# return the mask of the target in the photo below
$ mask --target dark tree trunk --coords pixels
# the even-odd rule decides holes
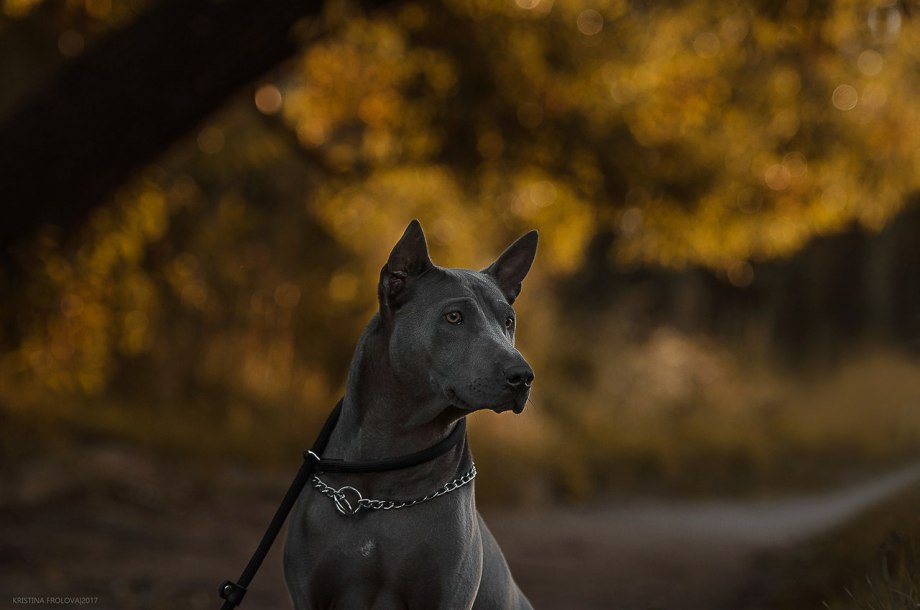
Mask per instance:
[[[91,209],[139,168],[153,160],[243,86],[260,77],[296,51],[297,43],[291,32],[300,19],[320,13],[323,0],[163,0],[124,29],[114,33],[61,70],[54,78],[0,125],[0,197],[5,215],[0,225],[0,257],[7,255],[9,247],[47,223],[64,227],[65,231],[79,225]]]

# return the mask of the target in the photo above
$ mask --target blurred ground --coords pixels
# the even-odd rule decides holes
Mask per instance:
[[[920,466],[913,466],[875,479],[825,493],[757,501],[620,501],[604,507],[557,509],[526,513],[485,514],[504,549],[519,582],[537,607],[546,608],[701,609],[765,608],[763,594],[770,586],[759,558],[764,551],[783,552],[848,519],[920,478]]]
[[[186,607],[216,608],[216,585],[225,578],[235,578],[247,560],[288,483],[288,473],[269,474],[235,469],[213,476],[164,462],[155,463],[122,448],[94,447],[66,463],[38,459],[3,480],[4,495],[0,523],[0,589],[5,600],[17,596],[81,595],[98,597],[97,609]],[[485,510],[485,517],[505,551],[514,574],[537,608],[550,609],[576,608],[675,609],[761,608],[766,577],[757,556],[766,551],[784,551],[848,519],[920,478],[920,465],[823,493],[791,498],[713,502],[619,499],[582,508],[560,507],[527,511]],[[288,602],[282,579],[280,544],[272,552],[246,600],[249,608],[285,608]]]

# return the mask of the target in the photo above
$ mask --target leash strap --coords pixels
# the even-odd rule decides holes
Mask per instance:
[[[445,439],[426,449],[402,456],[367,462],[348,462],[336,459],[323,459],[318,457],[323,453],[341,413],[343,399],[340,399],[324,424],[311,449],[304,452],[304,461],[291,484],[254,553],[237,581],[224,581],[218,589],[219,597],[224,600],[220,610],[232,610],[241,603],[253,578],[263,562],[302,490],[315,471],[330,473],[376,473],[412,467],[429,461],[445,453],[465,438],[465,418],[461,419]]]
[[[232,610],[241,603],[249,585],[263,562],[305,484],[310,480],[318,461],[308,453],[304,455],[309,458],[304,460],[254,553],[242,573],[237,582],[226,580],[219,587],[219,595],[224,601],[221,610]],[[340,414],[343,400],[341,398],[324,424],[313,445],[315,455],[322,452],[325,448]]]

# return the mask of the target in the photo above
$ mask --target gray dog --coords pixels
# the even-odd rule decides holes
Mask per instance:
[[[512,305],[536,255],[537,231],[530,232],[513,243],[492,265],[480,272],[438,267],[431,262],[420,223],[412,221],[381,271],[378,289],[379,309],[360,339],[351,364],[340,417],[322,457],[356,461],[382,459],[422,450],[446,438],[463,417],[479,409],[523,411],[533,379],[533,371],[514,346],[515,314]],[[375,474],[319,474],[301,494],[292,515],[284,551],[284,576],[296,609],[526,609],[532,607],[513,580],[501,550],[476,509],[472,480],[476,476],[471,453],[465,440],[437,458],[407,469]]]

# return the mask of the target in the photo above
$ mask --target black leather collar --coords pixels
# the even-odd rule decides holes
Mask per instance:
[[[375,473],[403,469],[419,465],[432,460],[442,455],[464,440],[466,429],[466,421],[463,417],[455,426],[449,435],[437,443],[423,450],[401,456],[372,461],[348,461],[320,457],[339,418],[342,406],[342,400],[340,400],[331,414],[312,449],[304,452],[304,459],[316,461],[315,468],[318,472],[333,473]]]

